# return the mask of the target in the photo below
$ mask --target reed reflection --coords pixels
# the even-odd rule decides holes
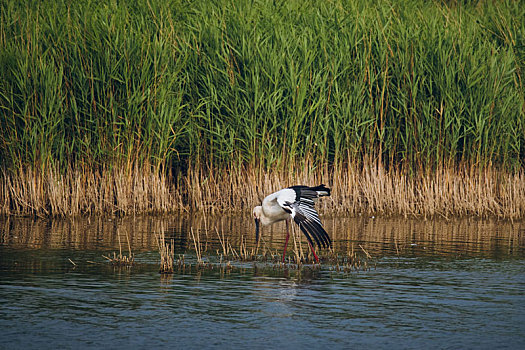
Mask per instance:
[[[199,215],[187,216],[174,215],[113,218],[100,217],[65,219],[39,219],[11,217],[0,219],[0,246],[15,249],[61,249],[87,251],[127,249],[128,239],[130,248],[134,253],[157,251],[156,234],[164,233],[165,238],[175,242],[175,254],[195,254],[195,236],[199,240],[198,248],[203,256],[221,255],[226,246],[238,252],[242,249],[249,252],[255,245],[254,229],[252,220],[231,216],[208,217]],[[397,218],[367,218],[324,217],[323,223],[333,240],[335,253],[365,250],[374,258],[393,255],[406,256],[432,255],[453,256],[476,256],[497,257],[512,256],[523,257],[525,252],[525,222],[515,222],[477,219],[429,220]],[[285,235],[285,224],[277,224],[265,231],[264,243],[269,251],[281,251]],[[306,240],[301,245],[307,247]],[[321,250],[321,255],[329,253]]]

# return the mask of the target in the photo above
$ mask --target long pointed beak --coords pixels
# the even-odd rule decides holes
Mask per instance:
[[[256,230],[255,235],[256,233],[256,244],[258,244],[259,240],[259,233],[260,227],[259,229],[260,224],[260,220],[259,219],[255,219]]]

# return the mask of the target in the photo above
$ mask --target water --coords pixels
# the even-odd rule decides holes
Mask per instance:
[[[0,348],[162,348],[320,348],[437,348],[516,349],[525,347],[525,224],[466,219],[453,221],[364,218],[324,218],[326,229],[334,239],[335,250],[342,255],[353,249],[365,260],[365,254],[360,245],[372,256],[369,271],[338,272],[326,262],[320,269],[307,265],[301,269],[285,268],[272,263],[232,262],[234,268],[230,269],[219,263],[217,251],[222,249],[216,233],[223,233],[233,247],[239,247],[242,241],[253,244],[253,223],[247,218],[142,218],[62,220],[6,219],[0,220]],[[169,275],[158,274],[158,255],[155,233],[164,232],[175,239],[176,249],[193,266]],[[125,254],[128,239],[138,265],[131,268],[111,266],[103,256],[119,250],[119,238]],[[284,225],[263,232],[266,244],[276,251],[282,249]],[[211,262],[208,268],[196,270],[191,229],[200,238],[204,258]]]

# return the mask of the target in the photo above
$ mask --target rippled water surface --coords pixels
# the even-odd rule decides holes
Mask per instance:
[[[254,246],[254,227],[249,217],[182,218],[170,217],[142,217],[119,219],[97,218],[69,220],[0,219],[0,348],[161,348],[361,348],[525,348],[525,224],[467,219],[449,221],[365,218],[323,218],[325,225],[334,242],[334,252],[343,257],[351,252],[367,263],[367,269],[340,270],[327,260],[319,267],[307,264],[300,268],[292,264],[283,266],[271,261],[243,262],[232,259],[229,267],[220,257],[223,248],[219,235],[237,252]],[[177,257],[184,258],[185,265],[169,275],[160,275],[156,234],[163,233],[174,239]],[[263,233],[263,245],[271,255],[282,251],[285,225],[276,225]],[[124,253],[131,249],[137,262],[132,268],[112,266],[104,257],[119,251],[119,241]],[[207,267],[197,269],[193,233],[200,245]]]

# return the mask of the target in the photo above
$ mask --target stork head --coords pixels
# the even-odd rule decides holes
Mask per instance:
[[[259,228],[262,215],[263,215],[262,210],[262,206],[256,206],[253,210],[252,215],[253,215],[256,227],[256,244],[258,244],[259,238]]]

